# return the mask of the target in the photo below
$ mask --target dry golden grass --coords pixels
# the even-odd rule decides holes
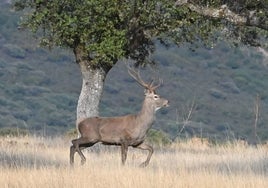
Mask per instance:
[[[0,140],[0,187],[7,188],[34,188],[51,187],[55,188],[60,187],[70,188],[74,187],[97,188],[144,188],[148,187],[157,188],[190,187],[207,188],[211,187],[224,188],[236,187],[251,188],[259,188],[268,187],[268,159],[267,154],[268,148],[263,146],[257,147],[251,147],[239,142],[232,144],[227,144],[220,146],[210,146],[207,141],[201,141],[196,138],[188,142],[174,144],[166,148],[156,150],[147,168],[139,168],[138,165],[145,160],[147,153],[132,149],[129,152],[126,166],[121,166],[120,149],[116,147],[93,146],[96,148],[85,152],[87,159],[87,163],[83,166],[79,166],[80,160],[77,154],[75,160],[76,164],[74,168],[69,168],[69,141],[62,138],[57,138],[49,139],[30,137],[14,138],[1,138]]]

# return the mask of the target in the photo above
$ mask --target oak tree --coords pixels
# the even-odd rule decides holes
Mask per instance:
[[[23,11],[24,15],[22,18],[20,27],[30,29],[39,38],[42,45],[50,47],[58,46],[72,49],[77,63],[81,69],[83,80],[81,92],[78,102],[77,111],[77,119],[98,115],[98,106],[102,91],[105,78],[110,69],[122,58],[129,58],[135,60],[137,65],[150,62],[150,54],[154,52],[155,45],[154,41],[159,40],[163,45],[175,44],[180,45],[184,42],[200,42],[207,46],[213,45],[217,40],[222,39],[226,40],[234,44],[238,44],[242,43],[247,45],[267,47],[268,27],[268,5],[267,0],[239,0],[235,1],[227,0],[14,0],[14,7],[19,11]]]

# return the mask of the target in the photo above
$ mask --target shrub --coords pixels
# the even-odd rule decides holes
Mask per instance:
[[[72,139],[77,137],[78,133],[77,134],[77,129],[75,128],[71,128],[73,129],[70,129],[65,133],[65,137],[69,138],[67,139],[71,138],[72,138]]]
[[[6,127],[5,128],[1,128],[0,131],[0,136],[17,136],[15,137],[20,136],[25,136],[29,134],[29,131],[25,129],[16,128],[12,128]]]
[[[209,94],[214,97],[218,99],[226,99],[227,97],[225,93],[217,89],[213,88],[209,90]]]
[[[150,129],[152,130],[149,130],[147,137],[148,142],[154,145],[158,146],[162,146],[167,145],[171,143],[171,141],[168,136],[167,134],[160,130]]]
[[[19,58],[25,58],[26,54],[25,50],[16,45],[9,44],[5,44],[7,45],[4,45],[4,48],[7,54],[12,57]]]

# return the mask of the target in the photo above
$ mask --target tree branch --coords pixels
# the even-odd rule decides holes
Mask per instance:
[[[189,123],[193,113],[196,109],[195,98],[194,99],[192,102],[190,107],[188,108],[190,108],[188,112],[188,115],[187,113],[185,118],[184,116],[182,122],[182,126],[181,128],[177,133],[172,139],[172,141],[176,141],[174,140],[182,133],[185,128]],[[176,120],[176,124],[180,125],[178,124],[180,124],[179,119],[179,113],[177,108],[176,111],[176,115],[177,113]]]
[[[230,10],[227,5],[223,5],[217,9],[215,8],[206,7],[193,4],[193,3],[188,2],[188,0],[177,0],[175,4],[175,6],[187,6],[189,9],[202,15],[214,18],[220,18],[225,19],[228,21],[237,25],[241,25],[252,26],[257,27],[264,30],[268,30],[268,25],[267,21],[261,21],[261,18],[257,17],[255,13],[256,13],[256,10],[253,11],[249,11],[248,15],[244,15],[238,14]]]

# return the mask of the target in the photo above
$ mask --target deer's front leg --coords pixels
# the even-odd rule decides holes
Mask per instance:
[[[74,161],[74,155],[76,151],[74,146],[72,145],[70,148],[70,165],[72,165],[73,167]]]
[[[148,150],[149,151],[146,161],[141,164],[140,167],[145,167],[149,164],[151,157],[153,153],[153,149],[152,146],[145,144],[146,143],[142,143],[135,148],[138,148],[144,150]]]
[[[121,146],[121,155],[122,163],[124,166],[127,158],[128,146],[126,143],[122,143]]]

